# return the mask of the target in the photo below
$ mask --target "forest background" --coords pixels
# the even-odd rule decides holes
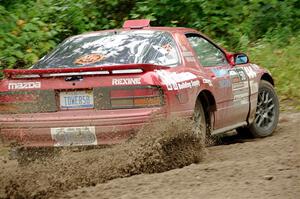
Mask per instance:
[[[231,52],[245,52],[249,56],[251,61],[269,69],[274,77],[278,92],[282,102],[292,103],[299,110],[300,108],[300,0],[185,0],[77,0],[0,0],[0,70],[8,68],[28,68],[40,58],[50,51],[59,43],[67,37],[89,31],[122,27],[124,20],[146,18],[151,19],[151,26],[178,26],[195,28],[210,37]]]

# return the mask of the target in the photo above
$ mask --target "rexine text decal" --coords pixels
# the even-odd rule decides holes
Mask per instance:
[[[112,85],[140,85],[141,83],[141,78],[119,78],[115,79],[112,79]]]

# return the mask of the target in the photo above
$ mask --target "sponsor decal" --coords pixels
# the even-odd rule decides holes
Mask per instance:
[[[115,78],[117,79],[112,79],[112,85],[140,85],[141,83],[141,78]]]
[[[178,84],[178,89],[183,89],[195,87],[199,87],[200,85],[200,81],[198,80],[191,80],[190,82],[186,82],[178,83],[177,86]]]
[[[233,90],[233,102],[236,104],[245,104],[249,103],[249,97],[248,99],[249,94],[249,90],[248,86],[246,87],[245,87]]]
[[[259,70],[260,69],[258,65],[254,64],[250,64],[251,67],[255,70]]]
[[[253,68],[250,66],[252,65],[244,67],[242,68],[244,69],[246,73],[250,80],[251,79],[252,79],[256,77],[257,75]]]
[[[236,101],[234,101],[234,104],[237,105],[242,105],[249,104],[249,100],[247,98],[243,98],[243,99]]]
[[[54,142],[54,146],[74,146],[93,145],[97,145],[97,140],[95,132],[95,126],[86,126],[84,127],[69,127],[55,128],[51,128],[51,135],[52,139],[55,143]]]
[[[20,82],[18,83],[10,83],[8,84],[8,88],[9,90],[13,90],[28,89],[41,88],[41,82]]]
[[[257,93],[259,88],[258,83],[259,82],[256,82],[253,80],[250,81],[250,86],[251,94]]]
[[[242,82],[233,83],[232,85],[232,89],[235,90],[243,88],[248,88],[248,82],[246,81],[244,81]]]
[[[244,70],[240,68],[235,68],[230,70],[229,71],[229,75],[233,82],[235,82],[246,81],[247,79],[247,78],[246,74]]]
[[[182,53],[184,58],[189,62],[195,62],[196,60],[194,57],[192,52],[188,51],[185,51]]]
[[[241,68],[235,68],[229,71],[229,75],[232,81],[233,100],[234,103],[237,104],[248,104],[249,102],[248,95],[249,97],[249,87],[247,77],[245,71]]]
[[[189,50],[185,47],[186,46],[181,45],[182,51],[185,52]]]
[[[200,82],[201,81],[197,80],[197,76],[192,73],[188,72],[177,73],[175,72],[169,72],[162,70],[156,70],[157,73],[162,82],[166,85],[168,90],[178,90],[196,87],[198,87],[200,86]]]
[[[185,57],[185,59],[189,62],[195,62],[197,60],[193,57]]]
[[[203,79],[203,83],[206,84],[207,84],[212,87],[213,85],[211,80],[209,79]]]
[[[228,88],[232,87],[233,96],[233,100],[235,104],[248,104],[249,102],[248,95],[249,97],[249,88],[248,77],[252,78],[257,75],[256,74],[253,69],[250,66],[241,68],[237,67],[227,70],[229,69],[222,69],[224,68],[219,69],[213,68],[212,71],[216,76],[217,77],[223,77],[227,75],[229,75],[229,79],[222,79],[218,82],[220,88]]]
[[[234,92],[234,99],[235,101],[242,98],[248,97],[249,93],[248,87],[241,87],[243,88],[235,89]]]
[[[193,56],[192,52],[186,51],[185,51],[182,53],[184,57],[189,57]]]
[[[228,74],[228,70],[226,69],[222,69],[224,68],[218,69],[215,68],[211,69],[212,71],[216,76],[217,77],[222,77]]]
[[[231,81],[228,79],[223,79],[219,81],[219,87],[222,88],[226,88],[231,87]]]

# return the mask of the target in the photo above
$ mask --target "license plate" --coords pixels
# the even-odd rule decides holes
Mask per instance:
[[[92,90],[89,90],[85,91],[80,91],[64,92],[60,92],[60,108],[63,109],[77,109],[90,108],[94,108],[94,105],[93,94]]]
[[[93,145],[97,145],[97,140],[95,132],[95,127],[93,126],[87,126],[85,127],[71,127],[55,128],[51,128],[51,135],[52,139],[54,142],[54,146],[76,146]]]

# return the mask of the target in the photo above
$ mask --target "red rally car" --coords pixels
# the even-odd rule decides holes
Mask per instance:
[[[158,117],[178,116],[183,117],[194,117],[195,123],[206,134],[215,135],[235,129],[252,133],[256,137],[264,137],[272,134],[278,124],[279,110],[278,99],[273,87],[274,82],[269,72],[255,64],[250,63],[247,56],[242,53],[231,54],[227,52],[205,36],[194,29],[169,27],[150,27],[150,20],[130,20],[125,22],[122,29],[109,30],[87,33],[68,38],[49,54],[44,57],[29,69],[25,70],[17,69],[4,70],[4,79],[0,81],[0,136],[4,142],[15,141],[23,146],[32,147],[61,146],[76,146],[110,144],[119,143],[127,139],[153,116]]]

